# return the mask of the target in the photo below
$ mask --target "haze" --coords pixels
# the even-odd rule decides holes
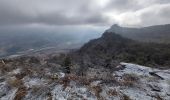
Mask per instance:
[[[121,26],[132,27],[140,27],[153,25],[166,24],[170,23],[169,17],[170,18],[170,0],[0,0],[0,42],[1,40],[0,47],[1,45],[0,52],[9,51],[5,49],[8,45],[8,49],[19,48],[23,48],[22,46],[27,46],[26,50],[33,46],[40,42],[43,43],[49,43],[49,39],[55,46],[54,41],[60,41],[65,42],[71,44],[71,43],[82,44],[90,40],[98,37],[107,29],[113,24],[117,24]],[[21,47],[17,47],[21,44],[22,42]]]

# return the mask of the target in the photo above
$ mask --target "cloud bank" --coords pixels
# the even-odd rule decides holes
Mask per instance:
[[[170,19],[170,1],[168,0],[0,0],[0,26],[13,26],[11,25],[17,26],[38,25],[43,26],[41,25],[50,26],[73,26],[71,25],[77,26],[81,25],[96,26],[109,26],[113,24],[119,24],[123,26],[145,26],[159,24],[169,24],[170,22],[169,17]]]

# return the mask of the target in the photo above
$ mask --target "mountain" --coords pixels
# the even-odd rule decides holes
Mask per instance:
[[[49,55],[42,54],[38,55],[24,55],[12,58],[8,58],[0,59],[0,99],[3,100],[53,100],[59,99],[64,100],[80,99],[91,100],[157,100],[170,100],[170,66],[170,45],[168,44],[147,43],[129,39],[113,32],[108,32],[106,31],[101,37],[90,41],[83,46],[78,50],[74,51],[58,53],[53,53]],[[148,65],[146,66],[140,66],[142,65]]]
[[[159,25],[146,27],[136,28],[121,27],[115,24],[116,25],[111,26],[111,28],[106,31],[109,32],[113,32],[117,34],[119,34],[125,37],[136,40],[144,42],[149,42],[164,43],[170,43],[170,24],[164,25]]]
[[[113,61],[120,62],[126,62],[135,63],[148,66],[157,67],[166,67],[170,66],[170,45],[168,44],[167,44],[147,43],[129,39],[118,34],[111,32],[106,31],[100,38],[92,40],[87,43],[78,51],[78,55],[84,56],[87,58],[84,60],[91,59],[88,61],[90,61],[95,64],[100,64],[102,67],[107,62],[109,63]],[[100,63],[97,62],[99,61]]]
[[[164,50],[169,50],[169,47],[166,47],[166,44],[151,44],[142,43],[132,40],[123,37],[117,34],[109,32],[105,32],[100,38],[92,40],[83,46],[80,50],[64,54],[64,53],[55,55],[55,54],[40,57],[28,56],[24,56],[13,58],[0,59],[0,100],[31,100],[35,99],[44,100],[51,100],[60,99],[64,100],[71,99],[75,99],[110,100],[143,100],[141,99],[150,100],[169,100],[170,96],[170,86],[169,82],[170,78],[170,67],[166,67],[166,69],[161,69],[160,65],[162,65],[169,64],[163,62],[169,62],[169,52],[165,52]],[[138,65],[132,62],[139,63],[137,60],[146,62],[141,64],[151,64],[155,63],[159,64],[159,65],[158,68],[154,68]],[[148,55],[153,56],[152,61],[154,62],[149,61]],[[128,62],[129,59],[132,63],[124,63],[119,61]],[[159,62],[154,59],[161,60],[161,64],[157,63]],[[66,73],[65,69],[69,70],[69,73]],[[154,51],[156,47],[158,51]],[[68,59],[69,55],[72,59]],[[147,56],[147,61],[144,57]],[[166,59],[163,57],[167,57]]]

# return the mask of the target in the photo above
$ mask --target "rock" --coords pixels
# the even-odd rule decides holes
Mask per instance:
[[[164,80],[164,78],[163,78],[157,74],[155,73],[157,72],[149,72],[149,74],[162,80]]]
[[[161,92],[161,88],[158,86],[154,84],[150,84],[149,87],[153,90],[151,91]]]

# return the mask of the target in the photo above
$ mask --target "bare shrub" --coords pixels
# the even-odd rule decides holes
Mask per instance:
[[[74,81],[79,84],[86,85],[90,85],[90,84],[92,80],[93,79],[88,79],[87,77],[83,76],[77,76],[73,74],[66,74],[64,78],[60,79],[59,82],[61,85],[62,83],[65,91],[65,88],[69,85],[70,81]]]
[[[93,90],[95,94],[98,99],[101,98],[100,94],[102,91],[102,90],[101,86],[93,86],[92,89]]]
[[[16,93],[16,95],[14,99],[15,100],[22,100],[25,96],[27,94],[27,90],[25,86],[21,86],[23,87],[20,87]]]
[[[50,91],[48,94],[47,92],[48,99],[46,100],[52,100],[52,95]]]
[[[125,94],[123,96],[123,100],[131,100],[129,96]]]
[[[106,93],[110,96],[117,96],[118,94],[118,93],[115,89],[111,89]]]
[[[10,72],[13,68],[8,67],[10,66],[4,65],[2,66],[0,66],[0,69],[3,74],[7,72]]]
[[[92,80],[93,79],[89,79],[86,77],[80,76],[78,80],[79,83],[85,85],[90,85],[90,84]]]
[[[23,79],[26,75],[26,73],[19,73],[14,76],[18,79]]]
[[[61,84],[63,84],[63,90],[65,90],[69,84],[70,82],[70,78],[67,74],[64,78],[61,78],[63,79],[58,82]]]
[[[156,94],[158,95],[152,97],[156,98],[154,99],[157,100],[165,100],[161,98],[160,95]]]

